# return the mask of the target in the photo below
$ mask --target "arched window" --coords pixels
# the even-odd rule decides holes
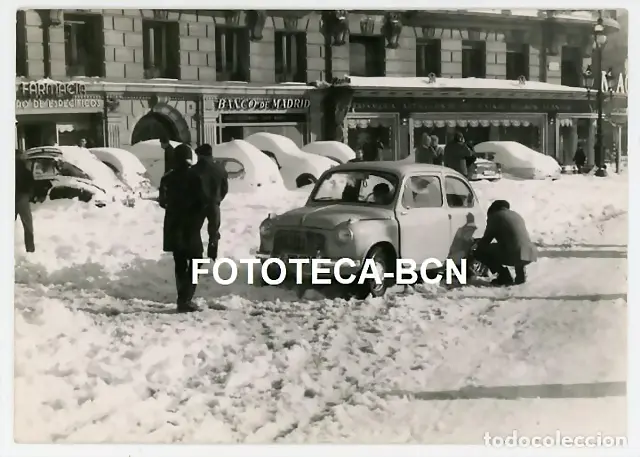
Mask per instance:
[[[135,144],[139,142],[154,139],[158,139],[165,136],[174,141],[180,141],[176,130],[170,121],[162,115],[155,113],[149,113],[140,119],[134,128],[131,140],[131,144]]]

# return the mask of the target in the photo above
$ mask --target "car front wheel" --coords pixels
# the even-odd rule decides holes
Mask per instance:
[[[355,297],[359,299],[365,299],[370,295],[374,297],[380,297],[384,295],[389,286],[389,281],[383,276],[390,271],[390,260],[383,249],[380,247],[374,247],[365,258],[373,260],[375,267],[378,272],[378,276],[383,280],[379,285],[374,279],[366,279],[363,284],[354,284],[355,288]]]

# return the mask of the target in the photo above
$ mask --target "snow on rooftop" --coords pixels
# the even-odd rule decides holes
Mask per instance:
[[[361,77],[349,76],[350,84],[351,87],[401,88],[430,89],[428,88],[473,89],[504,90],[528,90],[558,92],[586,92],[586,89],[579,87],[573,87],[553,84],[535,81],[527,81],[523,84],[513,80],[486,79],[478,78],[436,78],[435,82],[430,83],[428,78],[418,77]]]

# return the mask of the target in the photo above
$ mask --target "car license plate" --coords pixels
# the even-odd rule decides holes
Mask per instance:
[[[490,170],[484,170],[483,173],[483,175],[487,176],[495,174]]]

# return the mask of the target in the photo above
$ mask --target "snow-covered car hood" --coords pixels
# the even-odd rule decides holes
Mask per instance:
[[[339,204],[319,206],[307,206],[294,209],[276,217],[274,223],[276,227],[281,226],[303,226],[311,228],[332,229],[341,223],[350,220],[354,221],[362,220],[385,219],[390,218],[390,211],[385,208],[371,206]]]

